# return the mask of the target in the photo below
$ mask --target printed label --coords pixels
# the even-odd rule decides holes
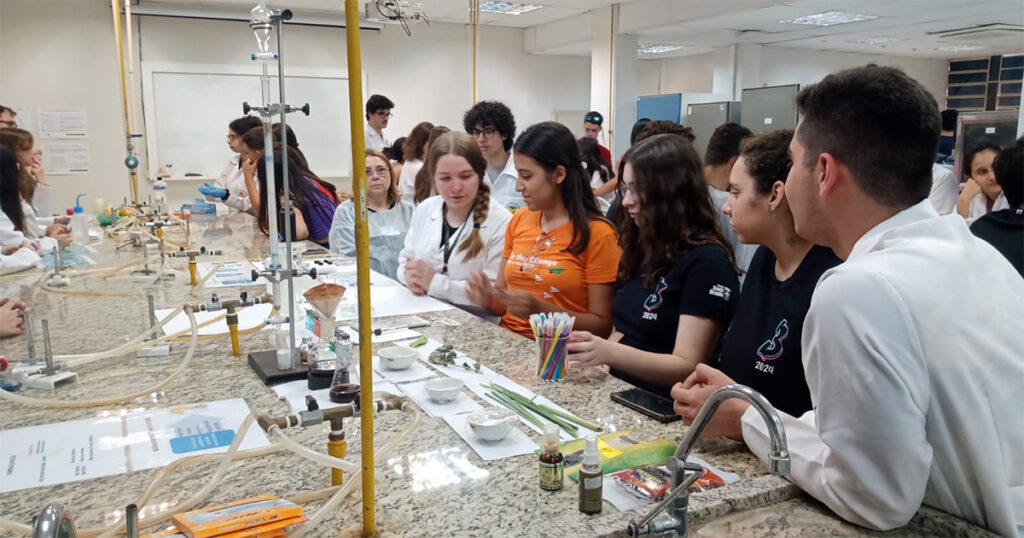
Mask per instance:
[[[597,489],[602,487],[602,477],[594,477],[590,478],[586,478],[584,481],[584,489]]]

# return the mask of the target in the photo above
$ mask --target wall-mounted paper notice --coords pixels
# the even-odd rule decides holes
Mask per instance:
[[[15,118],[19,128],[32,132],[37,132],[34,126],[35,120],[31,108],[23,105],[11,105],[12,110],[16,113],[16,118]]]
[[[46,142],[41,144],[43,165],[47,174],[53,175],[58,174],[72,174],[87,173],[90,168],[90,149],[88,143],[80,142]]]
[[[39,108],[37,113],[39,138],[84,138],[88,136],[88,125],[86,108]]]

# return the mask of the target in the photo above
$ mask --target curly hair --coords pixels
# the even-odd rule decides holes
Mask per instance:
[[[468,133],[472,132],[478,125],[482,128],[493,126],[504,137],[503,144],[504,149],[507,153],[512,147],[516,128],[514,117],[510,109],[502,103],[497,101],[482,101],[477,103],[465,113],[463,120],[463,128]]]
[[[762,195],[769,194],[773,185],[779,181],[785,183],[792,164],[788,149],[794,134],[794,130],[777,130],[744,139],[740,145],[739,156],[743,159],[749,174],[753,179],[755,192]]]
[[[735,263],[732,247],[720,227],[703,175],[701,161],[694,148],[680,136],[663,134],[646,139],[629,149],[621,161],[630,164],[636,181],[631,187],[640,204],[639,225],[624,211],[619,211],[617,216],[620,246],[622,250],[617,278],[624,280],[641,277],[647,286],[653,286],[658,279],[670,271],[673,258],[681,252],[700,245],[713,244],[721,246],[728,254],[731,261]],[[624,182],[619,183],[619,192],[623,194]]]
[[[474,138],[466,133],[460,132],[448,132],[439,136],[431,145],[428,157],[433,168],[441,157],[447,155],[453,155],[461,157],[467,161],[477,175],[478,183],[478,189],[472,210],[473,224],[473,229],[467,239],[461,243],[456,252],[463,252],[463,260],[469,260],[475,258],[483,252],[486,246],[481,233],[480,228],[487,218],[489,213],[490,199],[490,188],[483,179],[486,171],[486,161]]]
[[[678,135],[683,137],[692,144],[696,137],[692,129],[675,122],[664,120],[653,120],[646,124],[637,136],[637,143],[653,136],[660,134],[669,134]]]
[[[751,130],[735,122],[729,122],[717,127],[709,139],[704,158],[704,164],[712,166],[718,166],[726,164],[734,157],[739,156],[740,146],[743,140],[754,135]]]

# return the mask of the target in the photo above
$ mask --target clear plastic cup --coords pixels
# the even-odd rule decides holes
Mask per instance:
[[[542,382],[560,382],[565,379],[567,372],[567,346],[569,339],[568,334],[560,337],[543,337],[536,340],[538,347],[538,370],[537,375]]]

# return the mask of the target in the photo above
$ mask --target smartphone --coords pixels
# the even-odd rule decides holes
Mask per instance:
[[[681,420],[681,416],[675,413],[673,409],[673,401],[639,388],[634,388],[610,394],[611,400],[623,405],[661,422],[666,423]]]

